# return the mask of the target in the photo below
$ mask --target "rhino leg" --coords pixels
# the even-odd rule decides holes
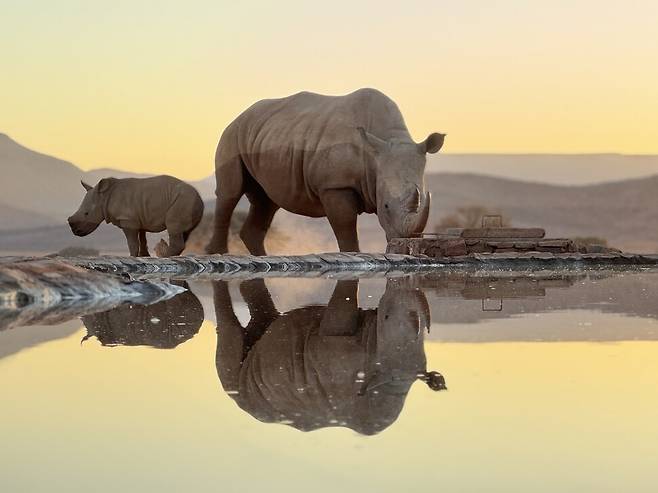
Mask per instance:
[[[149,257],[150,255],[148,249],[146,238],[146,232],[143,230],[139,230],[139,247],[138,256]]]
[[[239,390],[240,372],[244,355],[244,330],[234,312],[227,281],[216,281],[212,283],[213,296],[217,325],[216,367],[219,378],[225,391],[230,392],[235,392]]]
[[[184,249],[185,245],[184,234],[182,233],[177,233],[175,234],[169,233],[169,244],[166,256],[170,257],[171,256],[176,256],[181,254]]]
[[[217,198],[214,219],[214,227],[213,236],[205,251],[210,254],[223,254],[228,252],[228,234],[232,215],[236,206],[244,192],[244,171],[241,159],[237,157],[227,162],[217,164],[216,173],[217,186],[216,191]]]
[[[343,189],[325,191],[320,198],[326,215],[335,234],[339,248],[341,252],[359,252],[359,245],[357,232],[358,198],[353,190]]]
[[[244,330],[244,356],[264,334],[270,326],[280,315],[273,302],[263,278],[259,279],[246,280],[240,284],[240,292],[249,310],[250,318],[248,323]]]
[[[247,192],[247,196],[251,204],[249,212],[244,224],[240,232],[240,237],[251,254],[259,256],[266,255],[264,244],[264,240],[276,212],[279,208],[262,190],[255,192]]]
[[[135,257],[139,255],[139,241],[138,236],[139,232],[137,229],[121,228],[126,238],[128,244],[130,256],[135,256]]]
[[[319,328],[319,334],[322,336],[355,336],[358,332],[358,323],[359,317],[358,300],[358,280],[338,280],[335,286],[333,293],[322,318]]]

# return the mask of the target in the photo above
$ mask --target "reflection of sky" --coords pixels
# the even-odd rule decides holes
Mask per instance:
[[[0,435],[3,439],[0,461],[2,491],[72,491],[118,491],[337,491],[565,491],[570,489],[605,491],[651,491],[655,482],[655,445],[658,435],[655,413],[658,378],[658,342],[581,342],[592,334],[625,334],[630,339],[654,333],[657,321],[647,312],[643,317],[600,312],[591,306],[595,299],[622,302],[620,291],[628,291],[629,279],[649,294],[653,277],[644,275],[597,280],[598,292],[592,284],[583,299],[583,281],[546,288],[547,297],[533,300],[552,312],[507,313],[513,317],[442,324],[441,317],[448,305],[473,312],[480,308],[478,301],[436,297],[440,287],[427,291],[433,314],[432,332],[425,346],[427,368],[444,374],[449,391],[436,394],[420,382],[413,385],[398,420],[379,434],[368,438],[341,427],[302,433],[289,426],[261,423],[238,407],[222,389],[215,367],[215,323],[211,292],[207,283],[193,283],[192,288],[202,303],[207,318],[198,334],[171,351],[143,347],[102,347],[94,337],[79,345],[85,331],[76,320],[57,327],[16,328],[0,333],[0,341],[8,347],[25,341],[36,343],[0,359]],[[266,281],[279,310],[287,311],[309,303],[327,303],[335,281],[275,279]],[[360,306],[376,307],[383,290],[383,280],[371,279],[360,283]],[[232,292],[238,318],[244,323],[249,316],[234,284]],[[35,339],[37,331],[60,334],[59,340]],[[631,296],[636,314],[650,300]],[[563,342],[561,334],[575,334],[575,342]],[[453,278],[451,293],[462,288]],[[570,297],[571,309],[560,308]],[[578,299],[588,308],[578,310]]]
[[[157,2],[114,2],[110,5],[72,0],[56,2],[13,0],[4,3],[0,42],[3,47],[2,131],[33,148],[74,161],[85,167],[111,166],[126,169],[178,174],[186,178],[201,178],[211,173],[213,151],[220,131],[241,111],[258,99],[283,96],[303,89],[338,95],[363,86],[377,86],[398,102],[417,141],[432,131],[448,132],[445,152],[591,152],[657,153],[658,77],[656,32],[658,3],[644,0],[621,7],[619,2],[590,0],[542,2],[502,1],[443,2],[432,0],[410,2],[336,1],[321,8],[312,2]]]
[[[70,491],[73,484],[79,491],[259,491],[357,491],[459,491],[564,491],[574,487],[599,491],[650,491],[655,483],[655,444],[658,437],[655,391],[658,384],[658,344],[649,341],[611,344],[567,343],[426,344],[428,367],[442,371],[450,391],[437,394],[416,383],[397,422],[379,435],[365,438],[348,430],[332,428],[305,434],[283,425],[262,424],[239,409],[222,390],[214,368],[215,326],[206,322],[197,336],[171,351],[129,347],[102,348],[93,338],[80,347],[81,330],[64,339],[36,347],[0,361],[0,390],[4,403],[0,410],[2,484],[5,491],[33,490]]]

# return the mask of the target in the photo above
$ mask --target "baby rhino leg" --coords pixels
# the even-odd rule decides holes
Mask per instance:
[[[144,230],[140,230],[139,233],[139,249],[138,256],[142,256],[146,257],[150,256],[148,249],[146,238],[146,233]]]
[[[139,247],[139,238],[138,240],[139,231],[136,229],[122,228],[128,244],[129,250],[131,256],[138,256],[140,248]]]

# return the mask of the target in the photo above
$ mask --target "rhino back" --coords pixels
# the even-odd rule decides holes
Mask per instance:
[[[165,219],[168,211],[177,201],[183,200],[192,202],[197,198],[203,208],[202,202],[195,189],[188,184],[171,176],[162,175],[148,178],[132,178],[120,179],[112,192],[108,207],[108,215],[112,222],[122,227],[129,227],[141,229],[152,232],[159,232],[166,229]]]
[[[217,167],[232,159],[238,154],[247,170],[277,204],[293,212],[320,215],[318,196],[323,188],[359,188],[364,176],[364,144],[356,127],[361,127],[383,139],[411,140],[399,107],[389,98],[375,89],[361,89],[345,96],[329,96],[306,92],[299,93],[285,98],[263,100],[253,105],[243,113],[227,128],[218,148]]]

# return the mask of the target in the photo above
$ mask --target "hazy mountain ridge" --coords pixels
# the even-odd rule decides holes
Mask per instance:
[[[451,173],[466,173],[508,178],[512,177],[520,181],[561,185],[586,185],[620,181],[643,177],[658,172],[658,155],[635,155],[612,153],[586,154],[448,154],[441,153],[434,155],[429,155],[426,169],[428,173],[446,172]]]
[[[426,173],[426,187],[434,193],[427,231],[432,231],[439,219],[459,207],[478,205],[500,210],[516,226],[543,226],[551,236],[598,236],[606,238],[615,246],[634,251],[658,251],[658,175],[600,184],[569,186],[539,183],[466,173],[430,173]],[[82,178],[92,184],[107,176],[126,177],[146,175],[103,168],[84,172],[71,163],[33,151],[0,134],[0,165],[5,179],[0,182],[0,228],[3,232],[0,242],[0,250],[54,251],[69,245],[97,247],[102,251],[119,252],[125,250],[125,240],[118,229],[104,225],[88,238],[75,238],[68,229],[66,219],[77,207],[84,193],[78,181]],[[337,249],[333,235],[325,219],[311,219],[280,211],[275,218],[274,224],[282,231],[303,231],[295,241],[297,253],[303,253],[306,238],[309,248]],[[385,246],[384,236],[375,215],[363,215],[358,218],[362,250],[382,250]],[[191,182],[199,191],[206,202],[206,212],[212,212],[215,183],[212,175],[205,179]],[[447,155],[438,157],[439,163],[447,163],[456,156]],[[654,157],[628,156],[632,160]],[[491,155],[492,164],[502,156]],[[533,156],[534,159],[550,159],[545,156]],[[247,207],[243,199],[239,207]],[[435,165],[428,165],[428,169],[436,169]],[[591,160],[589,154],[582,159]]]

